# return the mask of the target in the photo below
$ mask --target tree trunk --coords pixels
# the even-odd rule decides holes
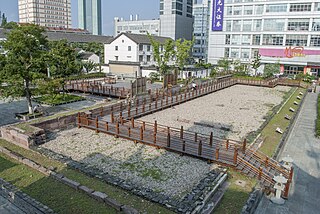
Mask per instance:
[[[25,80],[24,82],[25,84],[25,88],[26,98],[28,106],[28,110],[29,114],[33,114],[33,109],[32,105],[31,96],[29,85],[29,80]]]

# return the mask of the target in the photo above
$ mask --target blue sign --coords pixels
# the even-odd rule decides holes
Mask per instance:
[[[224,6],[224,0],[213,0],[212,20],[212,31],[222,31],[223,29],[223,24]]]

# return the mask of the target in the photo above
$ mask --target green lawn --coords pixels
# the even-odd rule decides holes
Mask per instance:
[[[240,213],[243,207],[248,199],[249,196],[257,182],[256,179],[251,178],[240,173],[232,169],[228,169],[228,181],[230,185],[226,191],[220,203],[213,213],[217,214],[229,214]],[[235,181],[240,180],[246,182],[246,185],[243,187],[237,185]]]
[[[137,209],[142,213],[158,213],[169,214],[174,213],[155,203],[150,202],[121,189],[111,185],[109,185],[102,181],[96,178],[89,177],[82,173],[72,169],[68,168],[63,164],[57,161],[48,158],[36,152],[30,150],[26,150],[22,148],[0,139],[0,146],[6,147],[11,150],[24,156],[46,167],[52,166],[57,168],[58,171],[63,174],[67,177],[76,181],[91,188],[99,191],[104,192],[112,198],[123,204],[131,206]],[[56,202],[58,203],[60,199],[52,199],[50,204],[43,201],[42,202],[47,205],[53,209],[56,204],[55,200],[59,200]],[[38,188],[36,188],[39,192],[42,187],[41,186]],[[31,190],[32,189],[28,189],[28,195]],[[57,210],[60,209],[57,205]],[[49,178],[45,179],[53,180]],[[45,186],[44,189],[48,189]],[[87,206],[89,205],[83,204]]]
[[[36,98],[35,100],[38,102],[49,105],[58,105],[66,103],[80,101],[85,99],[86,98],[82,98],[84,97],[68,94],[58,94],[53,96],[51,95],[46,95]]]
[[[286,114],[293,118],[293,117],[296,112],[293,113],[289,111],[290,106],[296,110],[297,110],[298,106],[294,105],[294,101],[300,102],[296,97],[298,96],[300,92],[306,93],[306,89],[300,88],[293,94],[293,95],[289,100],[283,107],[280,112],[273,117],[268,124],[262,131],[261,135],[263,139],[265,139],[264,143],[262,145],[259,150],[270,157],[273,155],[281,139],[282,135],[278,133],[275,131],[277,127],[281,128],[283,131],[287,129],[289,125],[290,121],[285,119]]]

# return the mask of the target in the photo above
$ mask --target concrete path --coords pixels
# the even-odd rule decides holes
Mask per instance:
[[[264,197],[260,203],[255,213],[258,214],[288,213],[293,214],[313,214],[320,213],[320,140],[314,136],[315,125],[315,121],[317,113],[317,97],[319,92],[319,88],[317,93],[308,93],[304,103],[295,123],[292,131],[289,136],[288,140],[280,157],[280,159],[288,155],[294,159],[294,177],[290,192],[289,198],[284,205],[274,205],[268,198]]]
[[[25,212],[21,211],[21,210],[6,199],[4,198],[0,195],[0,213],[3,214],[25,214]]]

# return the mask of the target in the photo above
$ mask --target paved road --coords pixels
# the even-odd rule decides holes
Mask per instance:
[[[24,214],[26,213],[22,211],[17,207],[1,196],[0,197],[0,213],[3,214]]]
[[[284,205],[276,205],[271,202],[267,198],[263,198],[258,207],[256,214],[290,213],[291,214],[313,214],[320,213],[320,140],[315,137],[314,134],[315,121],[317,112],[316,107],[319,88],[317,93],[308,93],[299,115],[298,116],[295,124],[282,153],[279,158],[289,155],[294,159],[294,175],[293,184],[291,187],[289,198]]]

